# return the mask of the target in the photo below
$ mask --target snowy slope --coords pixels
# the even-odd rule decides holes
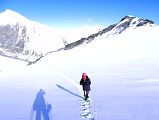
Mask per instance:
[[[33,21],[28,20],[28,19],[16,12],[9,10],[7,10],[0,14],[0,30],[1,36],[0,34],[1,41],[1,43],[0,41],[2,55],[7,56],[13,57],[28,61],[31,61],[36,59],[43,55],[45,55],[47,52],[54,51],[60,48],[64,47],[63,41],[61,37],[62,37],[60,33],[55,28],[43,25]]]
[[[159,28],[158,26],[146,26],[133,29],[129,29],[121,34],[107,39],[104,36],[99,38],[90,44],[84,45],[68,51],[62,51],[58,53],[48,55],[34,66],[32,66],[34,70],[37,67],[42,68],[48,72],[51,71],[51,74],[57,75],[59,79],[54,79],[55,84],[61,85],[68,90],[76,94],[80,95],[79,88],[79,81],[82,72],[87,72],[92,81],[92,90],[90,93],[92,100],[92,109],[96,119],[101,120],[105,119],[116,120],[120,119],[125,120],[158,120],[158,98],[157,92],[159,91],[158,86],[159,77],[158,72],[159,68],[158,64],[159,64],[158,40],[159,38],[158,34]],[[59,94],[62,94],[64,101],[70,101],[65,103],[70,105],[68,109],[68,107],[63,111],[71,111],[68,115],[68,119],[72,112],[72,108],[73,109],[71,100],[73,100],[73,105],[75,102],[74,97],[79,100],[79,105],[76,110],[80,107],[80,98],[72,95],[72,97],[64,90],[59,92]],[[75,117],[71,120],[80,118],[73,116]],[[73,113],[77,115],[77,110]],[[61,119],[57,114],[58,118],[56,119]],[[62,119],[67,119],[67,118],[63,117]],[[47,67],[51,65],[51,68]],[[79,113],[80,116],[83,113]],[[55,109],[55,114],[57,113]]]
[[[1,95],[0,110],[0,120],[28,120],[32,114],[35,120],[35,116],[36,112],[31,112],[32,107],[37,93],[40,89],[44,89],[46,93],[44,96],[47,103],[52,105],[51,115],[53,120],[82,120],[81,101],[81,87],[79,84],[82,72],[86,72],[92,81],[90,96],[92,100],[91,107],[92,112],[96,120],[103,120],[107,119],[112,120],[158,120],[159,114],[158,115],[159,107],[158,98],[159,86],[159,77],[158,73],[159,67],[159,50],[158,46],[159,42],[159,27],[155,25],[151,26],[148,25],[135,28],[129,28],[120,34],[108,38],[106,34],[99,36],[89,44],[85,44],[70,50],[57,52],[55,53],[49,54],[35,64],[30,66],[24,67],[18,70],[15,66],[6,72],[0,72],[0,91]],[[18,75],[13,75],[16,71],[18,71]],[[4,73],[8,73],[8,76],[2,75]]]
[[[8,9],[9,10],[6,10],[0,14],[0,54],[11,58],[16,58],[25,61],[29,62],[30,61],[34,61],[40,57],[44,56],[46,54],[51,51],[55,51],[59,49],[64,47],[64,40],[68,43],[70,43],[78,40],[83,37],[87,37],[89,35],[98,31],[102,27],[100,26],[94,26],[96,27],[89,26],[85,26],[79,29],[74,30],[70,31],[62,31],[55,29],[57,28],[47,26],[28,19],[16,12]]]
[[[138,18],[133,16],[128,15],[123,18],[117,23],[111,25],[103,29],[98,31],[98,32],[92,34],[87,37],[84,37],[80,39],[77,41],[67,44],[66,44],[64,49],[67,50],[71,49],[78,46],[82,44],[89,43],[92,41],[97,40],[95,39],[103,38],[103,35],[106,39],[107,38],[120,34],[128,29],[135,29],[139,27],[146,26],[150,26],[148,27],[155,26],[154,22],[151,20]]]
[[[44,25],[41,24],[33,21],[29,20],[23,16],[16,12],[9,10],[7,10],[0,14],[1,19],[0,24],[4,25],[11,24],[9,25],[14,25],[18,23],[21,26],[26,26],[27,28],[27,37],[29,37],[29,42],[27,46],[28,47],[33,48],[31,49],[35,48],[35,50],[40,51],[42,51],[41,48],[43,48],[43,52],[48,52],[48,50],[46,49],[57,50],[59,48],[63,47],[63,41],[62,43],[60,34],[55,28]],[[37,44],[38,42],[38,46]],[[9,18],[11,19],[8,19]]]
[[[99,25],[94,26],[86,25],[82,27],[81,28],[68,30],[64,31],[61,31],[61,33],[64,37],[68,43],[71,43],[81,39],[81,38],[85,38],[92,34],[99,32],[100,30],[104,28],[103,26]]]

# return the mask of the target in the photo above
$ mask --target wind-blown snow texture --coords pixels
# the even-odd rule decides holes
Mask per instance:
[[[110,37],[106,34],[99,36],[89,44],[85,44],[70,50],[57,52],[55,53],[49,54],[35,64],[30,66],[26,66],[25,63],[1,57],[0,78],[0,93],[1,97],[0,104],[0,120],[27,120],[31,117],[35,120],[35,116],[36,112],[31,110],[35,101],[36,95],[40,89],[45,90],[45,95],[41,95],[45,98],[45,103],[51,104],[52,108],[49,116],[54,120],[82,120],[81,111],[81,100],[83,96],[81,96],[81,87],[79,84],[82,72],[86,72],[90,78],[92,82],[90,95],[93,114],[96,120],[158,120],[159,114],[159,98],[158,94],[159,90],[159,77],[158,73],[159,69],[159,50],[158,46],[159,42],[159,27],[155,25],[149,25],[134,28],[133,27],[127,28],[127,30],[118,35],[113,35]]]

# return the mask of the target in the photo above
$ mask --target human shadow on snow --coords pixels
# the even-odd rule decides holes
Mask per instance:
[[[64,87],[57,84],[56,84],[58,88],[59,88],[75,96],[83,99],[83,97],[77,94],[76,94],[69,90],[65,88]]]
[[[52,108],[51,104],[46,103],[44,96],[45,95],[45,91],[42,89],[40,89],[37,93],[32,107],[32,111],[30,116],[30,120],[34,119],[33,118],[33,114],[35,110],[36,115],[35,120],[41,120],[41,116],[43,116],[43,119],[46,120],[51,120],[51,118],[50,114],[51,116],[50,112]]]

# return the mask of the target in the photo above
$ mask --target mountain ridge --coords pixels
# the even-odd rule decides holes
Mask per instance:
[[[26,18],[25,17],[20,15],[20,14],[10,10],[7,10],[0,14],[0,54],[4,56],[21,60],[28,62],[33,61],[42,56],[46,53],[52,50],[55,50],[59,48],[64,46],[61,38],[61,34],[53,28],[45,25],[43,25],[34,21],[31,21]]]
[[[101,36],[106,33],[108,33],[108,34],[107,37],[111,36],[115,34],[119,34],[123,32],[128,28],[130,27],[133,28],[139,27],[147,25],[154,25],[154,22],[152,20],[146,19],[141,19],[130,15],[126,15],[126,16],[122,18],[119,22],[111,25],[96,33],[91,35],[86,38],[82,38],[79,40],[75,42],[71,43],[67,45],[66,45],[64,49],[67,50],[79,45],[83,43],[88,43],[94,40],[96,37]],[[109,33],[107,32],[111,32]]]
[[[120,34],[126,30],[130,28],[135,29],[139,27],[146,26],[148,25],[151,26],[155,25],[153,21],[151,20],[146,19],[142,19],[129,15],[127,15],[121,19],[118,23],[113,24],[95,33],[88,36],[89,37],[84,37],[76,41],[67,44],[67,40],[57,31],[51,27],[43,25],[34,21],[31,21],[26,18],[18,13],[15,12],[10,10],[7,10],[0,14],[0,55],[12,58],[17,59],[28,62],[30,64],[34,63],[43,57],[50,53],[62,50],[69,50],[80,45],[89,43],[97,38],[102,36],[106,36],[105,38],[116,35]],[[8,15],[13,17],[12,18],[13,22],[12,23],[8,22],[11,21],[7,19]],[[18,20],[16,19],[19,18]]]

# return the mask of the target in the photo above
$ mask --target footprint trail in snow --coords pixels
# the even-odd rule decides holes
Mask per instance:
[[[81,114],[82,120],[95,120],[95,115],[96,117],[94,110],[94,108],[92,106],[92,101],[89,97],[87,101],[86,101],[83,99],[81,99],[81,106],[80,104],[81,110]]]

